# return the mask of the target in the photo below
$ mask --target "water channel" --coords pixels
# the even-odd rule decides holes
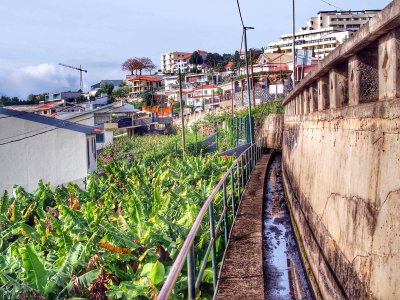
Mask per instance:
[[[287,206],[285,202],[281,173],[281,155],[276,155],[273,160],[267,174],[266,189],[263,212],[263,231],[264,271],[265,299],[281,300],[286,299],[297,299],[306,300],[315,298],[311,291],[297,245]]]

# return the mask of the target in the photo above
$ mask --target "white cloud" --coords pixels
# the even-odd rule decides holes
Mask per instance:
[[[0,71],[0,95],[15,96],[25,99],[27,95],[33,93],[33,94],[47,92],[56,92],[66,90],[75,90],[79,89],[79,74],[74,74],[56,65],[46,64],[42,64],[30,66],[14,67],[5,64],[1,64]]]
[[[0,59],[0,96],[4,95],[12,97],[16,96],[22,99],[26,99],[29,94],[35,94],[47,92],[74,91],[78,90],[80,85],[79,80],[79,72],[75,70],[52,64],[42,64],[23,66],[17,66],[13,65],[9,62]],[[83,73],[84,79],[84,90],[88,90],[93,84],[103,79],[122,79],[124,76],[120,69],[119,64],[114,63],[96,62],[88,62],[87,66],[89,70],[88,73]]]

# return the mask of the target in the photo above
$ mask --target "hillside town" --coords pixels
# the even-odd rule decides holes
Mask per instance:
[[[241,24],[241,44],[219,52],[209,43],[196,36],[196,43],[180,43],[188,37],[177,32],[176,6],[172,5],[161,17],[144,13],[145,4],[130,3],[133,23],[118,29],[124,38],[141,31],[149,40],[134,39],[148,52],[121,56],[117,49],[128,46],[124,42],[112,44],[108,39],[116,31],[107,14],[123,13],[117,4],[91,17],[90,34],[101,35],[101,46],[118,58],[119,69],[112,62],[98,61],[86,37],[76,44],[76,53],[66,55],[70,48],[62,45],[62,33],[57,31],[52,41],[67,58],[82,53],[93,56],[93,64],[52,64],[50,77],[59,72],[69,72],[62,84],[47,77],[46,88],[28,92],[26,98],[0,94],[0,299],[42,300],[47,299],[155,299],[159,300],[176,299],[400,299],[399,266],[399,196],[400,156],[398,151],[400,107],[398,103],[400,92],[400,0],[394,0],[383,9],[345,10],[330,2],[322,0],[319,7],[331,6],[331,10],[309,11],[313,4],[300,7],[310,15],[298,25],[294,0],[292,4],[292,32],[278,32],[282,23],[270,28],[279,39],[249,41],[246,36],[254,27],[246,26],[248,19],[238,0],[233,4]],[[150,42],[156,30],[165,38],[155,60]],[[61,4],[45,8],[54,14],[46,17],[57,29]],[[224,19],[215,29],[218,40],[231,35]],[[215,20],[206,16],[193,20],[187,15],[198,12],[187,9],[185,17],[199,26]],[[88,84],[93,66],[105,71]],[[149,18],[145,23],[135,20],[142,14]],[[107,29],[100,33],[96,26],[103,22]],[[26,72],[37,79],[39,74],[27,68]],[[190,35],[196,35],[199,28],[193,25]]]
[[[63,139],[62,132],[69,133],[69,124],[75,123],[86,127],[87,143],[75,150],[81,155],[69,155],[75,164],[66,161],[62,162],[71,167],[78,163],[82,172],[71,172],[54,170],[54,174],[46,169],[46,176],[36,170],[42,170],[38,160],[30,158],[31,173],[20,178],[18,174],[13,177],[9,176],[10,170],[4,165],[0,185],[0,190],[10,190],[14,184],[33,187],[39,179],[44,179],[56,185],[84,178],[88,173],[96,170],[96,158],[101,149],[120,136],[129,136],[170,132],[174,124],[179,124],[180,105],[183,104],[183,114],[189,123],[191,119],[196,119],[210,112],[219,113],[236,109],[246,106],[248,102],[247,89],[251,90],[253,105],[284,98],[293,87],[293,81],[298,82],[304,77],[317,65],[321,58],[325,57],[379,11],[353,11],[349,12],[331,11],[318,12],[316,17],[311,17],[295,36],[296,58],[292,54],[292,45],[291,34],[283,34],[279,42],[271,42],[261,49],[250,49],[247,54],[249,63],[250,88],[247,86],[245,61],[246,53],[241,49],[232,54],[209,53],[205,50],[194,50],[190,52],[174,51],[160,54],[159,69],[154,73],[157,64],[148,58],[127,58],[120,67],[128,73],[124,79],[106,78],[92,85],[89,91],[62,91],[29,96],[27,101],[17,101],[3,96],[0,100],[3,106],[1,110],[3,128],[12,130],[2,130],[0,136],[3,144],[11,143],[16,137],[29,137],[31,133],[25,129],[46,124],[52,128],[64,128],[56,131],[59,139]],[[22,140],[15,151],[8,147],[1,147],[0,151],[14,154],[19,157],[18,151],[27,148],[32,149],[32,153],[42,153],[44,147],[48,155],[57,159],[64,156],[59,147],[53,148],[46,147],[44,141],[49,138],[44,135],[34,141],[39,148],[34,151],[31,144],[32,139]],[[22,169],[26,164],[24,160],[19,160]],[[14,122],[16,126],[10,126],[8,122]],[[67,143],[76,143],[65,138]],[[10,168],[16,167],[14,161]],[[82,69],[76,68],[82,75]]]

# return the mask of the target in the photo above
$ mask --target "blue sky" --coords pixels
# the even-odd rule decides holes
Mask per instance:
[[[235,0],[213,0],[193,1],[171,0],[140,1],[136,0],[70,0],[66,1],[44,0],[17,0],[5,1],[0,6],[0,26],[1,30],[0,51],[0,95],[16,96],[24,98],[30,93],[53,92],[64,90],[75,90],[79,88],[79,75],[77,71],[67,69],[57,66],[59,62],[71,65],[81,65],[89,70],[84,80],[86,88],[102,79],[122,79],[125,75],[120,69],[121,63],[127,58],[135,56],[148,56],[159,66],[160,53],[177,50],[190,52],[196,49],[201,49],[211,52],[233,52],[240,48],[241,34],[241,27]],[[256,27],[248,35],[249,47],[260,47],[278,39],[281,34],[291,32],[291,0],[272,1],[264,0],[241,0],[242,12],[246,25]],[[308,18],[315,15],[318,11],[336,9],[320,0],[296,0],[296,29],[304,25]],[[390,0],[326,0],[327,2],[346,10],[380,9],[388,4]]]

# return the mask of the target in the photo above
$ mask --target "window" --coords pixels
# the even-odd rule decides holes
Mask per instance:
[[[104,133],[99,133],[97,134],[96,135],[96,143],[104,143],[105,138],[104,137]]]

